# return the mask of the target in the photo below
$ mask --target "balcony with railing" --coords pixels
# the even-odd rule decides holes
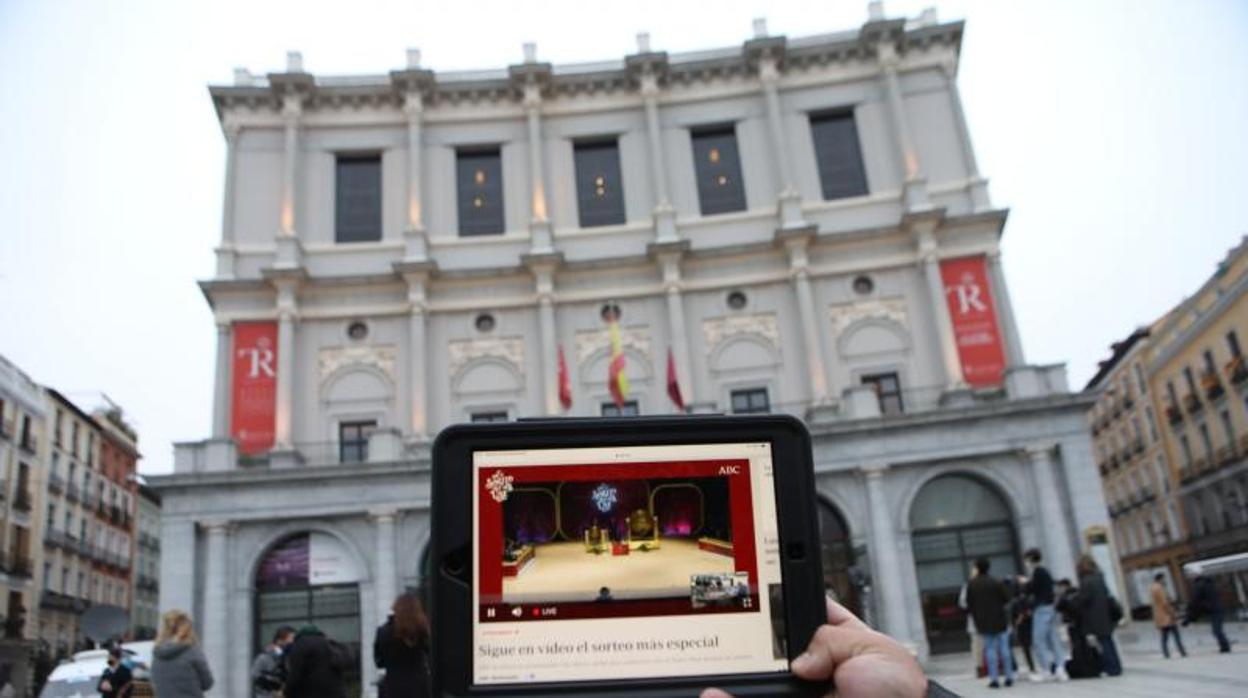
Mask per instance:
[[[89,604],[86,600],[80,599],[58,592],[50,590],[44,590],[40,599],[40,607],[47,610],[78,614],[86,610]]]
[[[51,494],[61,494],[64,490],[65,483],[62,477],[55,472],[50,472],[48,479],[48,489]]]
[[[1227,377],[1232,384],[1239,385],[1248,380],[1248,367],[1242,355],[1233,358],[1225,365],[1224,370]]]
[[[67,546],[68,542],[68,538],[63,530],[48,526],[45,530],[44,535],[44,541],[46,546],[56,548],[58,547],[63,548]]]
[[[31,578],[33,568],[32,561],[29,555],[18,550],[14,550],[4,558],[4,570],[12,577],[27,578]]]
[[[78,502],[80,498],[78,486],[75,482],[71,481],[66,485],[65,496],[66,500],[74,502]]]
[[[1183,397],[1184,408],[1187,412],[1193,414],[1198,412],[1203,409],[1203,404],[1199,397],[1193,393],[1189,393]]]
[[[19,442],[19,448],[21,449],[30,455],[37,455],[38,443],[38,439],[29,433],[25,434],[23,434]]]
[[[81,496],[80,501],[83,507],[89,509],[93,509],[95,502],[95,496],[90,489],[84,487],[81,492]]]
[[[1201,376],[1200,381],[1202,390],[1208,400],[1213,401],[1219,399],[1225,392],[1218,375],[1215,371],[1206,371]]]
[[[1176,425],[1182,422],[1184,418],[1183,412],[1179,408],[1177,405],[1171,404],[1165,408],[1165,412],[1168,423],[1172,425]]]
[[[23,488],[18,490],[14,498],[13,506],[14,510],[23,513],[28,514],[32,511],[33,503],[31,494],[28,489]]]

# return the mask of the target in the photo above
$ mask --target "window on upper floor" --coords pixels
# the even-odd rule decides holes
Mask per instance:
[[[381,237],[382,183],[380,154],[367,155],[340,155],[336,157],[335,178],[335,242],[342,243],[379,241]]]
[[[1139,391],[1141,395],[1145,395],[1147,392],[1147,384],[1141,367],[1139,363],[1133,364],[1133,369],[1138,386]]]
[[[1149,434],[1152,441],[1155,442],[1159,440],[1159,435],[1154,412],[1150,406],[1145,406],[1145,412],[1146,420],[1148,424]]]
[[[496,147],[489,149],[462,149],[457,152],[457,187],[459,230],[461,236],[501,234],[505,231],[503,192],[500,150]]]
[[[827,200],[858,196],[868,193],[859,140],[852,110],[811,116],[810,122],[823,196]]]
[[[609,140],[599,140],[576,143],[574,149],[579,224],[582,228],[625,223],[625,217],[618,140],[613,138]]]
[[[474,412],[470,414],[470,422],[477,423],[490,423],[505,422],[509,421],[509,416],[507,411],[503,410],[492,410],[488,411]]]
[[[613,402],[602,403],[601,408],[601,415],[604,417],[626,417],[639,415],[639,407],[637,401],[626,401],[622,404],[617,404]]]
[[[55,414],[54,429],[54,442],[57,447],[62,446],[62,436],[63,412],[62,410],[58,409]]]
[[[1220,416],[1227,443],[1226,448],[1233,452],[1236,438],[1230,411],[1226,409],[1220,411]]]
[[[691,134],[701,215],[710,215],[745,210],[746,204],[735,127],[731,125],[711,127],[696,130]]]
[[[881,414],[888,416],[902,414],[904,410],[901,389],[897,372],[863,375],[860,382],[864,385],[872,387],[876,393]]]
[[[1214,451],[1211,437],[1207,424],[1201,423],[1198,426],[1198,432],[1200,435],[1206,462],[1212,464],[1214,461]]]
[[[1226,333],[1227,346],[1232,358],[1237,358],[1241,356],[1241,350],[1237,334],[1235,330],[1231,330]]]
[[[341,463],[361,463],[367,461],[369,436],[374,432],[378,423],[374,420],[343,422],[339,423],[339,447]]]
[[[1207,349],[1202,352],[1203,361],[1204,361],[1205,374],[1217,377],[1217,371],[1216,365],[1212,350]]]
[[[1179,441],[1184,463],[1184,467],[1190,467],[1193,459],[1190,442],[1186,434],[1179,434]]]
[[[768,392],[767,388],[748,388],[750,389],[732,390],[730,396],[732,414],[770,413],[770,405]]]

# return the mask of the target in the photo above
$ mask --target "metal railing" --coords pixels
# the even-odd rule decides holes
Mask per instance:
[[[70,481],[67,485],[65,493],[65,497],[67,500],[76,502],[79,501],[79,492],[78,485],[74,482]]]
[[[50,472],[48,480],[48,488],[50,492],[57,494],[63,492],[65,483],[61,476],[54,472]]]

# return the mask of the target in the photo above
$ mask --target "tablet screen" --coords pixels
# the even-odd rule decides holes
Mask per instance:
[[[787,671],[779,549],[770,443],[753,443],[482,451],[474,452],[473,539],[474,557],[473,684],[480,685],[754,673]]]

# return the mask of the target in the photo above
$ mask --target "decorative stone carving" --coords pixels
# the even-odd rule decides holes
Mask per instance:
[[[750,335],[764,339],[775,349],[779,350],[779,336],[777,319],[775,313],[757,313],[745,315],[735,315],[704,320],[702,329],[708,351],[713,351],[726,339],[740,335]]]
[[[589,357],[601,349],[609,347],[610,339],[608,330],[604,329],[597,330],[582,330],[577,332],[575,337],[577,360],[578,364],[584,364]],[[642,326],[620,327],[622,347],[630,348],[648,357],[651,356],[651,339],[648,327]]]
[[[394,345],[352,345],[321,348],[318,356],[319,374],[322,382],[341,368],[349,366],[362,366],[376,368],[386,375],[392,382],[396,380],[395,367],[398,348]]]
[[[899,298],[887,298],[889,299],[867,300],[844,304],[837,304],[829,307],[829,315],[833,337],[840,337],[845,330],[856,322],[866,319],[880,319],[892,321],[904,328],[908,328],[904,301]]]
[[[448,343],[449,365],[450,375],[455,376],[469,363],[474,360],[487,357],[500,359],[511,364],[518,374],[523,374],[524,358],[524,348],[523,339],[518,337],[507,338],[484,338],[455,340]]]

